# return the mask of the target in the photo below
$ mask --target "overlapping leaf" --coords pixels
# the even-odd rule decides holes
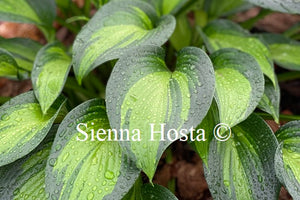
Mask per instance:
[[[162,5],[162,15],[168,14],[172,13],[170,14],[175,14],[184,4],[188,2],[188,0],[171,0],[173,1],[166,0],[162,0],[164,1],[160,1]]]
[[[56,8],[54,0],[20,0],[16,1],[6,0],[2,0],[0,3],[0,20],[4,21],[8,21],[26,23],[32,23],[38,25],[41,29],[45,33],[47,38],[52,34],[51,31],[52,24],[55,18],[56,14]]]
[[[168,200],[178,200],[174,194],[170,191],[164,187],[156,184],[154,185],[148,184],[146,184],[142,186],[141,192],[142,196],[142,200],[163,200],[161,199]]]
[[[100,128],[102,132],[110,129],[109,123],[106,114],[104,102],[96,99],[85,102],[74,109],[67,115],[59,127],[49,158],[46,170],[47,177],[46,182],[46,191],[49,192],[52,199],[121,199],[129,190],[134,183],[140,171],[126,158],[122,152],[118,142],[108,140],[109,135],[98,134]],[[113,131],[110,138],[114,138]]]
[[[114,68],[107,85],[106,94],[107,110],[110,123],[113,128],[120,129],[128,129],[131,134],[130,140],[122,144],[132,159],[136,160],[137,166],[145,172],[151,180],[152,179],[159,159],[162,153],[169,144],[174,140],[178,139],[174,133],[170,133],[171,139],[167,139],[167,131],[171,129],[189,129],[198,125],[201,121],[207,112],[211,103],[214,90],[214,78],[212,65],[210,60],[206,54],[199,48],[189,47],[182,49],[178,54],[175,71],[171,72],[166,66],[164,60],[164,51],[160,47],[152,46],[144,46],[133,51],[120,59]],[[151,134],[151,123],[153,131],[160,131],[165,123],[164,129],[161,133],[155,133]]]
[[[215,52],[210,56],[215,69],[216,85],[215,95],[219,110],[220,122],[232,127],[247,118],[254,110],[258,104],[264,92],[264,78],[259,66],[253,57],[246,53],[235,49],[222,49]]]
[[[162,15],[173,14],[173,15],[177,13],[180,9],[181,8],[189,1],[187,0],[171,0],[173,1],[167,0],[141,0],[149,3],[153,5],[156,10],[158,14],[162,16]]]
[[[178,51],[183,48],[190,45],[192,37],[192,33],[190,24],[189,24],[188,20],[185,15],[180,15],[182,16],[177,17],[176,22],[176,27],[174,31],[174,32],[170,38],[170,41],[171,43],[177,51]]]
[[[270,53],[268,49],[260,40],[256,38],[251,36],[247,31],[243,29],[238,25],[228,20],[215,20],[207,25],[204,29],[204,34],[202,33],[203,38],[210,52],[213,52],[219,49],[224,48],[235,48],[245,52],[251,55],[255,58],[259,65],[262,71],[272,82],[275,86],[276,81],[275,80],[275,74],[273,68],[273,64],[271,61],[271,57]]]
[[[126,1],[126,4],[122,1],[114,1],[108,3],[102,7],[100,9],[76,37],[73,49],[73,61],[74,69],[78,82],[81,83],[82,78],[86,76],[90,71],[99,65],[109,60],[118,58],[130,48],[138,45],[147,44],[161,45],[169,39],[175,27],[175,19],[170,15],[159,18],[153,7],[148,3],[140,1]]]
[[[239,7],[239,6],[243,5],[244,1],[240,0],[228,0],[220,2],[219,0],[211,0],[209,1],[205,1],[204,3],[204,7],[210,18],[215,18],[220,16],[227,12],[231,11],[235,8]]]
[[[41,106],[43,113],[46,113],[49,108],[60,94],[62,90],[70,69],[71,58],[66,54],[62,46],[58,43],[53,43],[45,46],[41,49],[37,55],[32,72],[31,78],[33,85],[34,92]]]
[[[97,8],[99,8],[109,2],[111,0],[92,0],[92,1]]]
[[[276,174],[282,184],[284,184],[291,195],[295,199],[299,198],[300,194],[300,172],[299,168],[300,164],[300,121],[293,121],[286,124],[279,129],[276,133],[278,139],[280,143],[277,149],[275,159],[275,164]]]
[[[139,178],[131,189],[122,200],[138,200],[136,199],[143,200],[177,200],[176,196],[170,191],[166,188],[160,185],[156,184],[153,185],[148,183],[149,184],[143,184],[141,177],[139,177]]]
[[[277,145],[277,141],[271,130],[261,118],[255,115],[251,115],[248,119],[232,128],[231,138],[225,142],[218,141],[214,138],[210,145],[208,160],[208,168],[205,168],[205,174],[213,199],[231,200],[240,199],[246,200],[263,199],[273,200],[278,199],[280,185],[275,175],[274,162],[274,157]]]
[[[5,49],[1,49],[0,47],[0,77],[5,77],[11,79],[17,80],[18,78],[18,69],[19,67],[16,62],[12,55],[7,51]]]
[[[282,12],[298,14],[300,14],[300,5],[299,1],[295,0],[246,0],[258,6]]]
[[[282,67],[292,70],[295,70],[300,71],[300,42],[290,39],[282,35],[278,34],[261,34],[262,39],[268,44],[272,58],[275,62],[277,64]]]
[[[276,84],[275,89],[271,81],[267,78],[265,78],[265,86],[264,93],[258,105],[258,108],[272,115],[274,120],[278,123],[279,123],[279,114],[280,96],[280,88],[276,78]]]
[[[53,137],[57,130],[57,124],[51,128],[50,132],[45,139],[34,151],[22,158],[8,165],[4,166],[0,168],[0,188],[5,188],[0,194],[1,199],[4,200],[30,199],[47,199],[51,196],[45,192],[45,169],[47,161],[51,148]]]
[[[208,159],[209,147],[210,143],[212,140],[214,136],[214,130],[217,124],[219,124],[219,113],[217,105],[215,100],[213,100],[210,108],[208,112],[202,121],[201,124],[198,125],[197,129],[203,129],[205,132],[205,141],[194,141],[193,144],[194,145],[197,152],[201,158],[203,162],[206,166],[207,168],[208,163]]]
[[[61,107],[64,103],[64,98],[60,96],[57,100],[49,110],[47,114],[43,115],[41,108],[34,96],[33,92],[31,91],[20,95],[12,99],[0,107],[0,166],[8,164],[22,157],[27,154],[35,148],[44,138],[48,132],[58,113]]]
[[[31,71],[33,67],[33,63],[35,59],[35,57],[37,53],[42,46],[42,45],[32,40],[24,38],[17,38],[7,39],[0,37],[0,47],[6,50],[12,54],[18,65],[21,68],[27,71]]]
[[[68,9],[70,5],[71,1],[72,0],[55,0],[55,2],[57,6],[58,7],[62,9]]]

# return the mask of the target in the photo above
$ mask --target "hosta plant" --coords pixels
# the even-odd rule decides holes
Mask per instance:
[[[83,6],[77,6],[73,1],[65,0],[0,0],[0,21],[35,24],[43,34],[46,42],[42,44],[27,38],[0,38],[0,76],[15,80],[31,79],[33,90],[14,97],[3,103],[0,109],[0,199],[100,199],[126,199],[177,199],[175,186],[167,188],[152,182],[163,154],[172,158],[172,145],[175,141],[184,142],[195,150],[202,160],[206,180],[213,199],[244,200],[261,199],[274,200],[278,199],[280,189],[283,185],[296,200],[300,198],[300,125],[299,116],[280,116],[280,88],[274,67],[283,68],[292,76],[284,79],[299,78],[300,62],[299,24],[281,34],[252,32],[254,22],[273,10],[300,15],[300,1],[285,0],[281,2],[274,0],[263,1],[255,0],[244,1],[238,0],[110,0],[85,0]],[[238,12],[250,8],[254,4],[264,7],[258,17],[239,24],[230,19]],[[57,29],[52,24],[59,24],[69,30],[69,34],[76,37],[71,45],[66,45],[56,38]],[[277,123],[287,120],[291,120],[274,133],[263,118],[272,119]]]

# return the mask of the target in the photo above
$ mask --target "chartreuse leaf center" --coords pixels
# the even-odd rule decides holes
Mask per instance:
[[[121,144],[126,152],[132,159],[136,161],[137,167],[141,169],[152,179],[159,159],[165,148],[171,143],[182,136],[177,133],[182,129],[189,129],[198,125],[201,121],[207,112],[212,99],[212,95],[214,90],[214,77],[210,60],[204,52],[197,48],[188,47],[181,50],[178,55],[175,71],[171,72],[166,66],[164,62],[164,52],[160,47],[152,46],[143,46],[123,56],[117,63],[108,82],[107,89],[106,100],[108,108],[108,114],[111,126],[116,129],[126,129],[131,135],[127,138],[120,138],[128,141]],[[189,131],[184,130],[186,138]],[[167,132],[172,129],[169,134]]]
[[[275,159],[275,164],[276,174],[280,181],[287,189],[293,198],[296,199],[300,196],[300,174],[299,170],[300,160],[300,121],[291,121],[280,128],[276,133],[278,139],[280,144],[277,148]]]
[[[300,53],[300,43],[297,41],[289,38],[279,34],[264,33],[266,34],[261,34],[259,35],[262,40],[267,44],[270,50],[270,53],[275,63],[284,68],[292,70],[296,70],[299,71],[300,69],[300,57],[298,56]]]
[[[219,114],[220,122],[232,127],[247,118],[251,114],[258,104],[263,95],[264,83],[264,78],[259,66],[255,60],[251,55],[235,49],[222,49],[212,53],[211,58],[215,69],[216,83],[215,97],[219,110]]]
[[[146,2],[138,1],[119,1],[121,2],[115,1],[114,2],[110,2],[101,8],[82,30],[77,36],[74,44],[73,53],[73,61],[74,69],[77,79],[80,84],[82,79],[92,70],[99,65],[109,60],[118,58],[129,48],[144,44],[148,44],[161,45],[166,42],[171,35],[175,27],[175,20],[171,15],[159,17],[152,6]]]
[[[59,43],[53,43],[47,45],[40,50],[35,61],[34,66],[31,77],[35,94],[40,103],[43,112],[45,114],[55,100],[60,94],[62,90],[70,69],[71,58],[67,55],[62,47]]]
[[[107,138],[109,135],[98,135],[99,130],[106,131],[110,130],[109,122],[106,116],[105,104],[101,100],[93,99],[80,105],[71,111],[62,122],[59,128],[48,160],[48,164],[46,169],[46,173],[49,178],[46,181],[46,189],[50,194],[53,199],[121,199],[128,191],[134,183],[139,173],[139,171],[125,158],[117,141],[113,141]]]
[[[60,109],[64,103],[64,98],[61,96],[57,99],[47,114],[43,115],[41,108],[34,96],[32,92],[28,92],[12,99],[8,102],[1,106],[1,110],[0,114],[1,118],[0,123],[0,166],[10,163],[27,154],[37,146],[43,139],[46,135],[55,119]]]
[[[32,70],[34,60],[36,55],[38,51],[41,47],[41,44],[35,41],[31,40],[27,38],[12,38],[8,39],[0,37],[0,46],[12,54],[19,67],[23,69],[23,70],[30,71]],[[31,46],[30,47],[30,48],[27,47]]]
[[[249,54],[253,56],[260,67],[262,71],[272,82],[275,87],[276,82],[275,79],[275,75],[273,67],[273,63],[271,61],[271,55],[267,47],[257,38],[253,37],[238,25],[230,21],[224,20],[215,20],[207,25],[204,29],[204,34],[205,42],[211,49],[209,50],[213,52],[223,48],[234,48],[240,50]]]
[[[7,51],[4,49],[0,48],[0,77],[6,77],[12,79],[18,79],[18,69],[19,67],[12,55]]]
[[[219,141],[215,139],[211,140],[208,156],[208,163],[205,167],[205,175],[211,192],[214,199],[269,199],[277,199],[280,187],[280,185],[275,175],[274,160],[275,151],[278,144],[276,139],[270,128],[265,123],[262,119],[255,115],[251,115],[246,120],[232,128],[232,136],[225,142]]]

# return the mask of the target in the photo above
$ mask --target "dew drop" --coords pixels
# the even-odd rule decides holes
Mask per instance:
[[[64,156],[62,160],[64,163],[66,160],[69,156],[69,152],[67,152]]]
[[[52,167],[54,167],[56,163],[56,160],[53,158],[52,157],[49,161],[49,165]]]
[[[105,178],[109,179],[113,179],[115,176],[113,172],[111,171],[106,171],[105,174]]]
[[[87,196],[87,200],[91,200],[94,199],[94,195],[95,194],[91,193]]]
[[[9,115],[6,113],[1,116],[1,120],[6,121],[10,119]]]
[[[258,178],[258,180],[261,184],[263,181],[263,177],[259,175]]]
[[[20,193],[20,189],[18,187],[13,193],[14,196],[18,195]]]
[[[62,145],[58,144],[55,146],[55,150],[58,151],[61,149]]]

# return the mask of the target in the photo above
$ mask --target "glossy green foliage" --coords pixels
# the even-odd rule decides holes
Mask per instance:
[[[196,127],[201,121],[207,112],[211,103],[214,90],[214,78],[212,65],[208,56],[200,49],[193,47],[187,47],[181,50],[178,54],[175,71],[171,72],[167,67],[164,61],[164,53],[163,49],[155,46],[145,46],[138,51],[134,51],[121,58],[115,66],[107,85],[106,99],[108,110],[108,115],[112,128],[121,129],[128,129],[131,134],[130,142],[123,143],[129,154],[134,154],[130,157],[136,160],[137,166],[145,172],[151,180],[153,177],[159,158],[168,145],[180,137],[170,133],[170,137],[166,138],[168,129],[187,129],[192,126]],[[153,132],[161,130],[162,134]],[[138,127],[140,134],[136,132]]]
[[[22,157],[27,154],[35,148],[44,138],[48,132],[52,125],[61,107],[64,103],[64,99],[61,95],[49,110],[49,112],[45,115],[43,115],[41,108],[36,99],[32,91],[25,93],[20,95],[12,99],[0,107],[0,166],[8,164]]]
[[[221,50],[214,52],[211,56],[215,71],[216,83],[215,97],[218,105],[219,111],[220,122],[232,127],[246,119],[254,110],[258,104],[263,94],[264,88],[264,80],[263,75],[258,64],[253,57],[246,53],[235,49],[221,49]]]
[[[295,0],[257,0],[246,0],[258,6],[282,12],[298,14],[300,14],[300,5],[299,1]]]
[[[275,164],[276,174],[282,184],[284,184],[287,189],[294,199],[297,199],[300,195],[300,173],[299,169],[300,163],[300,121],[293,121],[286,124],[279,129],[276,133],[278,139],[280,143],[277,149],[275,159]]]
[[[280,66],[290,70],[295,70],[300,71],[300,42],[290,39],[282,35],[278,34],[272,34],[268,33],[270,34],[263,34],[259,35],[262,39],[262,40],[266,42],[270,50],[271,55],[274,62]]]
[[[133,47],[146,44],[161,45],[166,42],[172,33],[175,27],[175,19],[170,15],[159,17],[158,16],[154,8],[149,4],[145,2],[134,0],[136,1],[126,1],[126,3],[119,1],[110,2],[101,8],[76,37],[73,49],[73,63],[74,69],[78,82],[81,83],[82,79],[93,69],[99,65],[109,60],[116,59]]]
[[[14,58],[13,59],[13,55],[9,53],[9,52],[4,49],[1,49],[0,47],[0,77],[5,77],[11,79],[17,80],[19,76],[19,67]]]
[[[47,199],[51,196],[45,192],[45,169],[47,161],[51,148],[53,140],[53,136],[55,135],[58,126],[54,125],[50,130],[47,136],[40,145],[29,154],[18,160],[8,165],[0,167],[0,188],[5,188],[5,192],[0,193],[1,199],[6,200],[31,199]]]
[[[227,20],[216,20],[209,23],[204,29],[202,35],[207,46],[209,51],[212,52],[224,48],[235,48],[245,52],[253,56],[256,60],[260,67],[262,71],[273,83],[275,86],[275,74],[273,68],[273,64],[271,61],[271,56],[269,51],[267,47],[258,39],[251,35],[245,30],[237,24],[231,21]]]
[[[52,39],[53,35],[53,31],[52,24],[55,18],[56,14],[56,8],[54,0],[20,0],[16,1],[6,0],[2,0],[0,3],[0,21],[8,21],[24,23],[31,23],[37,25],[43,31],[47,39]]]
[[[117,141],[112,141],[108,139],[108,135],[98,134],[98,129],[106,130],[110,129],[109,123],[106,114],[105,106],[102,100],[93,99],[85,102],[74,109],[68,114],[60,125],[53,144],[46,169],[46,191],[49,192],[52,199],[119,199],[126,194],[134,183],[139,173],[132,163],[126,159]]]
[[[32,70],[35,57],[37,53],[42,46],[42,45],[35,41],[29,39],[23,38],[15,38],[7,39],[0,37],[0,47],[4,49],[10,53],[13,57],[18,65],[21,69],[29,72]]]
[[[34,92],[41,106],[43,113],[45,114],[56,99],[60,94],[63,88],[70,69],[71,60],[70,56],[66,54],[64,49],[61,44],[56,43],[52,43],[54,44],[49,44],[45,46],[39,51],[35,60],[34,66],[32,71],[31,78],[33,85]]]
[[[270,128],[267,125],[261,118],[255,115],[251,115],[248,119],[236,126],[232,128],[232,130],[230,139],[224,142],[213,139],[210,145],[208,157],[208,165],[205,169],[205,175],[212,195],[214,199],[230,200],[235,199],[251,200],[260,199],[278,199],[280,185],[275,175],[274,159],[276,148],[278,144],[276,139]],[[229,132],[225,132],[224,134],[229,134]]]

